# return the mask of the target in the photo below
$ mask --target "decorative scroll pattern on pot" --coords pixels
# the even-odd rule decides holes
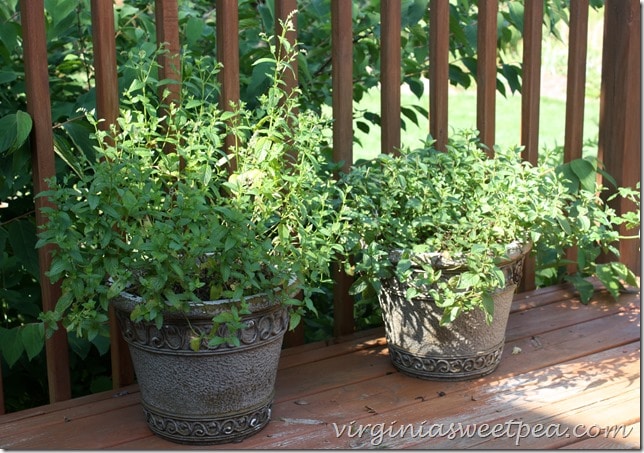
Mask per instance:
[[[200,419],[198,420],[180,419],[158,413],[144,406],[145,417],[150,429],[160,436],[176,442],[191,444],[210,444],[234,442],[238,442],[260,430],[269,422],[271,415],[271,403],[243,414],[232,414],[224,417],[207,420]]]
[[[193,352],[190,346],[190,340],[196,334],[208,334],[212,327],[212,322],[206,319],[197,321],[183,322],[173,321],[173,324],[163,324],[159,330],[154,323],[144,322],[133,322],[125,311],[117,310],[117,316],[125,340],[132,345],[143,349]],[[214,346],[209,346],[207,340],[203,340],[200,345],[200,351],[221,351],[233,348],[237,349],[256,346],[260,343],[278,338],[288,329],[289,323],[288,308],[277,305],[274,309],[253,314],[244,317],[244,328],[240,329],[237,334],[240,341],[240,346],[236,346],[226,343]],[[221,325],[218,332],[221,337],[226,335],[226,326]]]
[[[426,379],[446,379],[450,380],[467,379],[483,376],[492,372],[498,366],[503,350],[503,342],[499,345],[487,352],[471,356],[447,357],[417,356],[390,344],[388,346],[392,362],[396,368],[407,374]]]
[[[521,281],[523,274],[524,265],[525,259],[518,259],[510,264],[501,268],[504,274],[506,281],[506,286],[511,285],[509,284],[519,285]]]

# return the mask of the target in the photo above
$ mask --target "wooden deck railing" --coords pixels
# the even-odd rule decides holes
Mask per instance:
[[[599,129],[599,156],[620,185],[633,186],[640,180],[640,4],[635,0],[606,0]],[[37,193],[45,188],[44,179],[54,175],[54,156],[48,82],[47,53],[43,0],[20,0],[28,108],[33,120],[32,134],[34,187]],[[333,150],[336,161],[352,162],[353,68],[352,41],[352,1],[331,0],[332,50]],[[381,0],[381,104],[382,152],[393,152],[401,143],[400,69],[401,3],[397,0]],[[534,163],[538,157],[538,147],[543,0],[525,0],[521,126],[521,144],[525,146],[524,157]],[[564,158],[568,160],[581,155],[589,1],[585,0],[571,1]],[[429,132],[437,140],[437,147],[444,147],[448,137],[448,116],[449,0],[430,0],[428,41],[430,60]],[[118,97],[113,0],[91,0],[97,115],[106,119],[105,126],[113,122],[118,114]],[[477,123],[483,143],[491,145],[495,143],[496,56],[498,0],[480,0],[478,21]],[[223,107],[239,99],[238,2],[231,0],[216,0],[216,54],[224,66],[220,74]],[[177,0],[155,0],[155,9],[158,41],[165,44],[170,51],[161,63],[165,71],[162,78],[176,78],[180,75],[172,69],[181,41],[178,19]],[[70,399],[69,359],[66,338],[61,329],[46,345],[50,398],[52,402]],[[350,279],[338,271],[334,292],[335,334],[349,334],[354,328],[352,299],[347,292]],[[112,338],[113,383],[116,387],[132,383],[133,374],[126,348],[116,333]],[[49,249],[39,249],[43,308],[52,309],[60,293],[59,285],[50,285],[43,273],[49,263]],[[622,261],[639,273],[639,240],[620,243]],[[275,0],[276,19],[285,19],[298,5],[295,0]],[[524,289],[534,288],[534,267],[528,267]],[[297,71],[289,83],[294,87],[297,82]],[[38,208],[47,201],[41,197],[36,202]],[[37,214],[37,224],[42,224],[45,220]],[[302,341],[297,336],[290,338],[292,342]],[[0,398],[0,414],[5,405]]]

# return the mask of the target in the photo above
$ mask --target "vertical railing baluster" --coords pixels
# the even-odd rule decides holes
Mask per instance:
[[[521,143],[524,147],[522,155],[524,159],[536,165],[538,159],[539,133],[540,89],[541,51],[543,12],[543,0],[525,0],[525,6],[523,48],[523,66],[521,125]],[[535,289],[535,262],[534,257],[528,257],[525,262],[523,280],[520,288],[524,291]]]
[[[178,12],[178,5],[177,0],[155,0],[155,14],[157,46],[167,51],[158,56],[158,62],[160,66],[159,73],[159,80],[169,79],[181,82],[180,40]],[[162,101],[167,105],[173,103],[177,105],[180,101],[180,94],[181,88],[180,83],[165,84],[162,89],[167,92],[167,97]],[[164,150],[168,152],[172,150]]]
[[[111,0],[91,0],[92,37],[94,50],[95,84],[96,88],[96,117],[103,120],[98,126],[103,130],[109,130],[116,122],[119,112],[119,101],[115,35],[113,3]],[[134,382],[134,374],[127,343],[123,340],[113,308],[111,306],[109,311],[110,325],[110,347],[113,387],[117,388]]]
[[[435,146],[437,150],[444,150],[447,142],[448,134],[448,96],[449,72],[449,0],[430,0],[429,37],[429,58],[430,62],[429,71],[430,86],[429,93],[429,119],[430,133],[436,141]]]
[[[44,5],[43,0],[20,0],[20,8],[22,25],[27,107],[28,113],[32,116],[33,126],[31,133],[32,163],[34,194],[49,189],[45,179],[55,176],[56,172],[55,166],[49,81]],[[71,388],[67,334],[61,326],[45,344],[50,402],[71,399]],[[52,284],[45,273],[50,268],[53,245],[38,248],[42,305],[44,311],[53,310],[61,294],[60,283]],[[44,207],[54,207],[50,201],[43,197],[35,199],[36,223],[38,228],[46,224],[47,220],[40,210]]]
[[[497,40],[497,26],[498,0],[479,1],[477,40],[477,128],[479,130],[481,142],[488,147],[488,155],[493,155],[493,148],[495,140],[496,123],[495,119],[496,111],[496,72],[497,66],[496,62],[497,54],[496,44]]]
[[[564,143],[564,162],[568,162],[582,156],[585,96],[585,86],[586,80],[589,0],[578,0],[570,3],[568,60],[567,69],[566,113]],[[577,269],[575,262],[577,258],[577,248],[574,247],[566,251],[566,256],[571,262],[567,267],[567,273],[574,273]]]
[[[230,111],[240,100],[239,52],[238,2],[231,0],[216,0],[216,53],[218,62],[224,65],[218,75],[221,88],[220,107],[226,111]],[[235,137],[229,134],[225,139],[224,146],[227,151],[234,147],[235,143]],[[230,165],[231,170],[235,168],[235,162],[231,160]]]
[[[543,0],[526,0],[525,5],[523,48],[523,62],[522,67],[523,71],[522,92],[521,135],[521,142],[524,147],[523,155],[524,159],[536,165],[538,159],[539,133],[540,87],[541,56],[543,11]]]
[[[383,154],[397,152],[401,144],[401,18],[401,2],[397,0],[382,0],[380,8],[381,26],[381,66],[380,70],[381,92],[380,100],[381,112],[381,150]]]
[[[569,39],[567,73],[566,112],[564,150],[564,161],[568,162],[582,156],[584,115],[587,54],[589,0],[577,0],[570,3]]]
[[[353,69],[352,2],[343,0],[331,0],[332,37],[332,77],[333,129],[333,157],[336,162],[344,162],[342,170],[347,172],[353,160]],[[353,299],[349,294],[348,290],[353,280],[340,269],[334,267],[334,332],[336,336],[352,333],[354,329],[353,308]]]

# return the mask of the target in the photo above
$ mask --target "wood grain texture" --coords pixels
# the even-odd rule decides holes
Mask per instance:
[[[216,14],[216,53],[218,61],[223,66],[218,74],[221,87],[220,100],[220,107],[227,111],[232,109],[232,105],[237,104],[240,100],[239,51],[238,8],[238,2],[231,0],[217,0],[215,4]],[[232,135],[227,135],[224,141],[224,147],[227,152],[234,147],[235,139]],[[235,162],[231,160],[229,165],[232,171],[236,166]]]
[[[383,0],[380,7],[381,23],[381,77],[380,81],[381,89],[380,97],[381,117],[381,153],[385,154],[389,153],[396,154],[400,148],[401,142],[401,2],[397,0]]]
[[[33,124],[30,139],[32,154],[32,165],[34,192],[39,193],[49,188],[46,179],[56,175],[54,152],[48,65],[44,5],[42,0],[20,0],[20,7],[22,26],[25,73],[25,86],[27,101],[27,111],[31,116]],[[47,362],[47,372],[50,402],[54,402],[69,399],[71,395],[67,333],[60,327],[45,343]],[[52,283],[45,274],[51,264],[51,256],[54,246],[50,244],[38,249],[42,305],[44,311],[53,310],[61,294],[60,282]],[[40,197],[35,199],[35,215],[37,229],[45,225],[47,220],[41,209],[45,207],[51,208],[55,207],[48,198]]]
[[[481,142],[488,147],[488,155],[492,156],[494,152],[493,147],[495,143],[496,121],[496,93],[497,71],[497,28],[498,0],[486,0],[479,3],[479,9],[477,39],[477,51],[478,55],[477,64],[477,129],[479,130]]]
[[[429,25],[429,58],[430,62],[429,71],[430,86],[429,91],[429,119],[430,133],[436,141],[435,146],[437,150],[444,150],[448,137],[448,98],[449,76],[449,0],[430,0]]]
[[[570,3],[570,20],[567,74],[566,110],[564,153],[564,161],[568,162],[576,158],[582,157],[585,92],[587,60],[588,24],[589,4],[588,0],[581,0]]]
[[[439,435],[422,437],[406,435],[382,436],[379,444],[378,427],[429,426],[448,428],[450,424],[459,422],[471,428],[485,424],[504,426],[520,419],[527,429],[541,424],[571,431],[578,425],[637,427],[640,422],[639,400],[640,306],[639,294],[624,294],[618,302],[609,300],[599,284],[598,291],[589,306],[581,305],[569,286],[563,285],[515,295],[503,357],[499,366],[492,374],[472,381],[439,382],[417,379],[398,373],[391,364],[382,330],[356,333],[339,341],[306,345],[285,350],[278,371],[276,395],[271,422],[264,430],[238,444],[206,447],[210,449],[251,449],[384,448],[495,449],[516,447],[517,437],[488,435],[480,431],[468,436]],[[106,392],[0,417],[0,448],[54,448],[181,449],[186,447],[157,438],[147,428],[140,405],[137,386],[129,386],[122,393]],[[518,439],[520,448],[551,448],[639,444],[639,436],[631,431],[612,437],[526,435]],[[353,435],[335,433],[343,426],[353,426]],[[373,432],[368,427],[360,437],[354,433],[359,425],[375,427]]]
[[[522,99],[521,120],[521,144],[525,147],[522,154],[524,159],[535,165],[538,159],[540,97],[542,34],[543,10],[543,0],[525,0],[523,59]]]
[[[348,171],[353,161],[353,40],[352,17],[352,2],[341,0],[331,0],[332,77],[332,94],[333,128],[332,134],[333,158],[334,162],[342,162],[342,171]],[[334,302],[334,334],[338,336],[352,333],[354,329],[354,321],[353,317],[354,305],[353,297],[348,292],[353,280],[342,271],[339,266],[333,265],[333,273],[335,282],[333,290]]]
[[[613,176],[619,186],[635,188],[641,177],[641,32],[640,3],[635,0],[608,0],[606,4],[600,104],[599,157],[604,162],[606,170]],[[641,263],[640,249],[641,243],[640,238],[623,240],[619,244],[620,260],[628,265],[630,269],[639,274]],[[633,209],[634,205],[628,200],[619,199],[610,204],[619,214]],[[638,233],[623,226],[619,229],[622,235],[632,235]]]

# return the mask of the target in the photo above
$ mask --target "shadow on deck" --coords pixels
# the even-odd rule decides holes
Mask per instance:
[[[226,449],[409,448],[449,449],[558,448],[640,448],[640,292],[623,294],[617,303],[600,287],[589,305],[581,305],[571,287],[560,285],[516,295],[508,326],[503,359],[498,369],[490,375],[473,381],[437,382],[416,379],[397,372],[390,363],[383,331],[379,329],[359,333],[332,343],[315,343],[284,350],[281,359],[272,419],[265,429],[241,443],[205,447]],[[121,389],[0,416],[0,449],[185,449],[189,447],[168,442],[153,435],[146,426],[136,385]]]

